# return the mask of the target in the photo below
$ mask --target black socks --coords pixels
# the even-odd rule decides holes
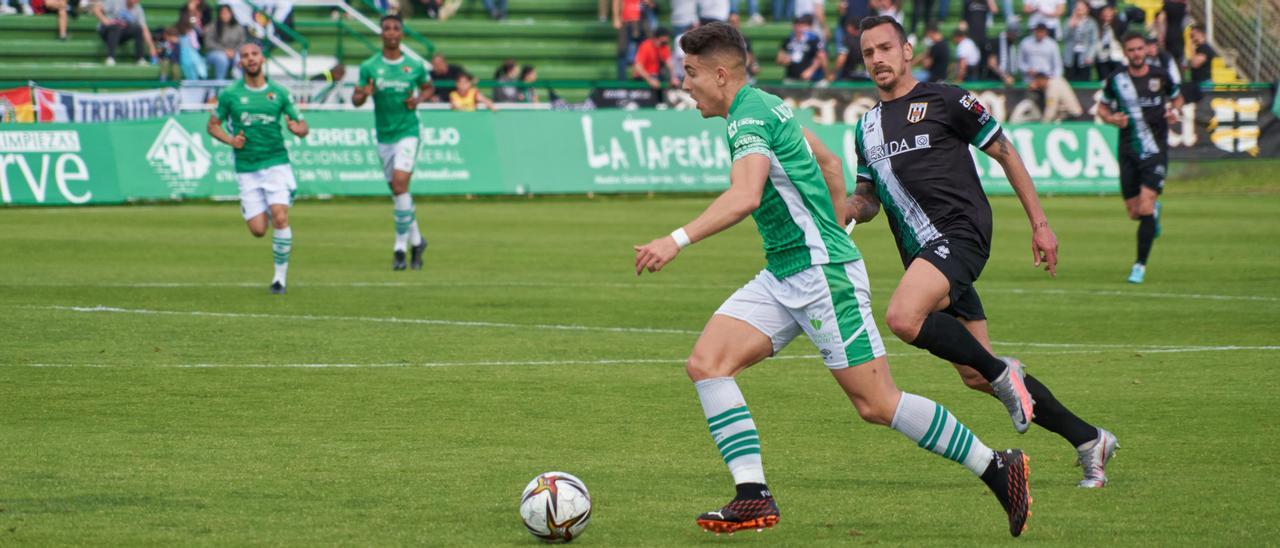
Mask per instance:
[[[1038,425],[1061,436],[1075,447],[1089,442],[1097,438],[1098,434],[1097,428],[1084,421],[1074,414],[1059,402],[1049,389],[1031,375],[1027,374],[1024,379],[1025,386],[1035,402],[1034,407],[1035,414],[1033,422]]]
[[[940,312],[933,312],[927,316],[914,340],[909,344],[928,351],[935,356],[950,362],[966,365],[975,369],[989,382],[995,381],[1005,370],[1008,366],[985,349],[964,326],[961,322],[954,317]]]
[[[757,483],[745,483],[736,485],[736,495],[735,500],[752,500],[770,498],[771,494],[765,484]]]
[[[1156,221],[1153,215],[1139,216],[1139,225],[1137,233],[1137,262],[1141,264],[1145,265],[1149,256],[1155,236],[1156,230]]]

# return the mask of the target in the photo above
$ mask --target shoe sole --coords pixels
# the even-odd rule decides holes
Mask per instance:
[[[770,528],[776,525],[779,520],[779,516],[775,515],[770,515],[741,522],[733,522],[717,520],[705,520],[701,519],[697,520],[697,524],[703,529],[708,532],[723,533],[733,533],[740,530],[753,529],[762,530]]]
[[[1014,537],[1018,537],[1026,531],[1028,522],[1032,514],[1031,507],[1034,501],[1031,494],[1029,478],[1031,470],[1029,456],[1019,453],[1020,461],[1011,464],[1010,469],[1009,495],[1011,501],[1014,501],[1013,510],[1009,515],[1010,534]],[[1025,499],[1025,505],[1019,512],[1019,503]]]

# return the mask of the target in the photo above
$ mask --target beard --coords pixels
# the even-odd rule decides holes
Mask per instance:
[[[262,65],[258,65],[255,69],[251,69],[247,67],[244,67],[244,74],[247,76],[256,78],[262,74]]]
[[[899,80],[900,75],[891,69],[882,72],[886,72],[893,76],[892,78],[883,82],[877,78],[881,72],[873,73],[873,80],[878,88],[884,91],[890,91],[895,87]]]

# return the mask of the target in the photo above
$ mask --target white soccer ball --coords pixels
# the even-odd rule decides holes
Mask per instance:
[[[562,472],[548,472],[535,477],[528,485],[521,496],[520,511],[521,517],[527,530],[537,538],[547,543],[568,542],[579,537],[588,525],[591,517],[591,499],[585,484],[575,476]]]

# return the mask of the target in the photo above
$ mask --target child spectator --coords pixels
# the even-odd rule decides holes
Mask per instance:
[[[494,103],[487,97],[478,91],[474,85],[473,76],[463,71],[457,78],[456,83],[457,89],[449,93],[449,100],[453,109],[457,111],[472,112],[477,109],[477,103],[482,104],[491,111],[497,111]]]

